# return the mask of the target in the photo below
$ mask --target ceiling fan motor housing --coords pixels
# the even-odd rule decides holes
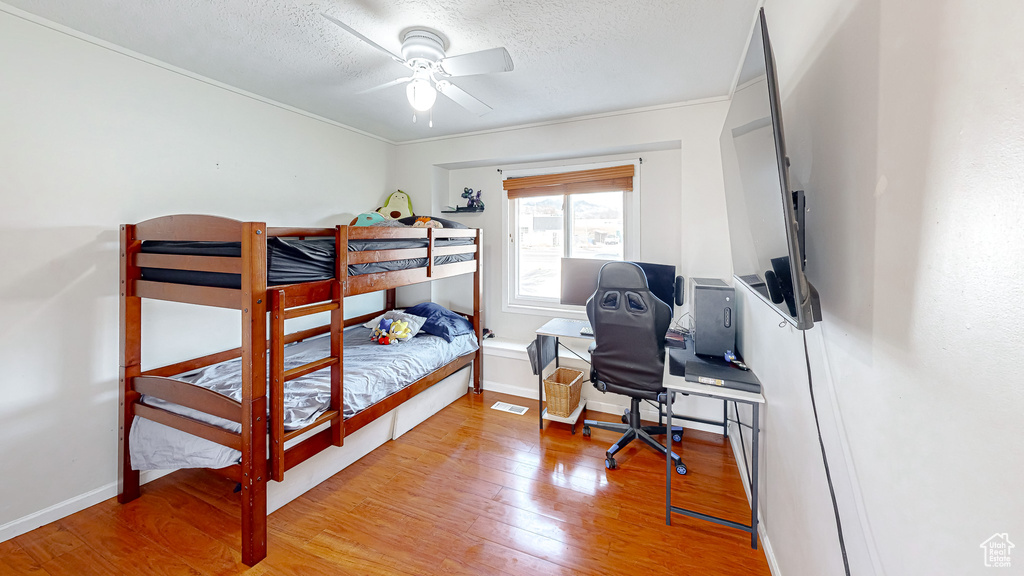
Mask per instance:
[[[444,42],[442,38],[436,34],[423,30],[411,30],[405,35],[401,49],[402,57],[408,61],[418,60],[426,60],[432,63],[445,57]]]

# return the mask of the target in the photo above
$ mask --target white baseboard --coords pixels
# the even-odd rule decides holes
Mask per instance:
[[[536,401],[538,391],[536,385],[530,386],[522,386],[484,379],[482,383],[482,390],[491,391],[506,394]]]
[[[750,482],[741,445],[739,440],[742,429],[732,422],[729,426],[729,438],[733,453],[749,505],[751,504]],[[777,559],[774,554],[761,512],[759,507],[757,514],[758,522],[758,534],[761,546],[766,557],[772,576],[782,576]]]
[[[12,521],[0,526],[0,543],[8,540],[102,502],[117,495],[117,483],[116,481]],[[140,472],[140,483],[145,484],[172,472],[168,470],[155,470]]]

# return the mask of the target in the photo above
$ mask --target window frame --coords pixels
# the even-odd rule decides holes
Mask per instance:
[[[515,296],[519,271],[518,252],[515,245],[518,237],[518,211],[515,206],[519,199],[509,199],[506,194],[502,202],[503,239],[502,266],[505,277],[502,287],[502,312],[538,315],[555,315],[564,317],[586,319],[585,307],[560,304],[557,298],[551,299],[528,298]],[[641,174],[641,160],[637,158],[622,160],[533,168],[503,170],[503,179],[518,177],[545,175],[613,167],[632,164],[634,168],[633,191],[623,191],[623,256],[626,261],[636,260],[641,252],[640,242]],[[567,236],[570,214],[568,197],[572,194],[562,194],[564,199],[563,222],[563,237],[567,250],[569,240]]]

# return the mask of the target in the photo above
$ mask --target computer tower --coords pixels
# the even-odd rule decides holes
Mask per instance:
[[[694,325],[694,344],[696,354],[722,356],[726,351],[735,349],[735,294],[733,288],[720,279],[706,278],[692,278],[692,301]]]

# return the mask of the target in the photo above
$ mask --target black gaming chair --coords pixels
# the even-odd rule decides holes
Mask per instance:
[[[589,420],[584,421],[583,436],[590,436],[592,428],[624,432],[623,436],[606,451],[606,468],[616,469],[615,454],[637,437],[663,454],[669,451],[651,436],[667,434],[667,426],[641,426],[639,404],[641,399],[658,402],[659,414],[664,412],[658,395],[666,392],[663,383],[665,346],[664,338],[671,319],[671,308],[651,293],[643,270],[634,263],[617,261],[605,264],[599,272],[597,289],[586,304],[587,314],[594,332],[595,342],[591,349],[591,381],[598,390],[626,395],[631,398],[631,408],[624,413],[623,424]],[[685,474],[687,469],[674,452],[671,457],[678,474]],[[681,440],[682,427],[672,427],[673,441]]]

